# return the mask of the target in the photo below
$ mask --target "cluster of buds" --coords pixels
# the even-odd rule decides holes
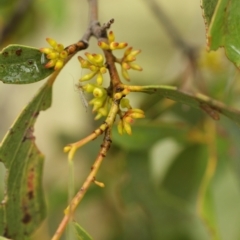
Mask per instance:
[[[128,81],[130,81],[130,79],[129,75],[127,71],[131,69],[135,70],[142,71],[142,68],[137,64],[132,62],[136,60],[136,55],[140,53],[142,51],[138,50],[133,50],[132,47],[130,47],[125,50],[123,58],[118,62],[121,64],[122,72],[123,77]]]
[[[89,103],[91,105],[93,105],[93,112],[97,112],[97,114],[95,118],[95,120],[97,120],[104,116],[108,116],[107,115],[109,111],[109,102],[111,101],[107,94],[107,90],[102,87],[92,84],[87,84],[82,87],[82,88],[85,92],[92,93],[94,97]]]
[[[102,75],[107,72],[107,71],[106,67],[104,63],[104,59],[102,55],[100,54],[91,54],[86,52],[85,55],[87,58],[87,60],[82,58],[80,55],[78,58],[82,68],[86,68],[90,70],[91,72],[87,74],[80,78],[80,81],[87,81],[91,79],[96,75],[97,75],[97,80],[96,80],[98,85],[102,85],[103,80],[103,76]]]
[[[99,47],[103,49],[104,50],[114,50],[121,49],[125,48],[128,44],[125,42],[115,42],[115,36],[113,32],[111,30],[108,34],[108,43],[101,41],[98,42]]]
[[[46,40],[49,44],[52,47],[50,48],[41,48],[40,50],[44,55],[45,53],[48,60],[49,58],[49,60],[45,66],[46,68],[50,68],[54,67],[54,70],[58,70],[62,68],[65,60],[66,59],[68,55],[67,51],[64,50],[64,46],[62,44],[58,44],[55,40],[50,38],[46,38]]]
[[[118,129],[119,134],[127,133],[127,134],[131,135],[132,133],[131,125],[130,124],[134,122],[134,119],[140,118],[144,118],[145,116],[143,110],[139,109],[134,109],[130,108],[132,109],[128,109],[128,111],[121,113],[124,113],[121,117],[117,127]]]

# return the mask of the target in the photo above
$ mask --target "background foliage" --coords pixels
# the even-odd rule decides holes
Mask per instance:
[[[240,168],[238,143],[240,134],[238,125],[223,116],[216,124],[206,113],[169,100],[151,95],[139,94],[131,94],[134,102],[146,111],[147,119],[138,121],[133,128],[133,136],[118,136],[114,131],[113,140],[114,144],[97,177],[107,185],[103,190],[93,185],[88,192],[75,215],[76,220],[96,239],[182,239],[186,240],[219,239],[236,240],[240,238],[240,231],[238,225],[240,220],[239,187]],[[126,0],[116,2],[105,0],[99,4],[100,22],[106,22],[113,17],[117,20],[112,27],[118,39],[126,40],[137,48],[141,48],[143,52],[137,60],[144,69],[142,73],[131,73],[132,84],[167,84],[180,86],[184,85],[185,89],[200,88],[203,93],[237,108],[239,104],[239,74],[235,67],[228,61],[221,50],[216,53],[205,54],[205,29],[199,2],[187,0],[181,1],[158,1],[179,31],[183,39],[191,46],[196,47],[195,61],[191,62],[182,49],[175,47],[163,28],[144,1],[135,0],[130,2]],[[52,108],[40,115],[35,130],[36,140],[39,147],[46,157],[44,169],[44,186],[48,208],[48,217],[32,239],[49,239],[58,225],[67,202],[67,184],[68,174],[66,156],[61,151],[62,147],[88,134],[98,123],[92,121],[91,111],[86,112],[74,88],[74,84],[82,73],[77,60],[73,59],[63,71],[54,86]],[[87,1],[73,1],[69,2],[61,0],[38,0],[32,2],[26,16],[7,39],[1,43],[1,48],[11,43],[30,45],[38,48],[45,45],[45,37],[53,37],[67,45],[79,39],[87,25]],[[0,112],[1,116],[0,133],[1,139],[19,112],[43,83],[39,82],[31,85],[17,86],[0,84]],[[101,143],[100,138],[81,149],[75,159],[76,188],[80,186],[89,171]],[[17,1],[2,1],[0,9],[0,26],[7,22]],[[3,198],[4,169],[0,165],[0,197]],[[96,51],[96,41],[92,39],[89,51]],[[205,176],[211,176],[211,170],[214,174],[211,181]],[[208,168],[210,175],[205,174]]]

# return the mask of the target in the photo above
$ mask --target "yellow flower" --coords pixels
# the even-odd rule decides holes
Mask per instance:
[[[46,40],[52,48],[41,48],[40,51],[44,54],[46,54],[47,59],[51,60],[49,61],[45,65],[46,68],[50,68],[54,67],[54,70],[58,70],[62,68],[64,64],[64,62],[68,55],[67,51],[64,50],[64,46],[62,44],[58,44],[55,40],[50,38],[46,38]]]
[[[142,71],[142,68],[137,64],[136,64],[132,62],[136,60],[136,55],[140,53],[142,51],[138,50],[133,50],[132,47],[130,47],[125,50],[123,58],[119,61],[117,62],[121,63],[122,70],[122,74],[124,78],[128,81],[130,81],[130,76],[129,78],[128,70],[131,69],[135,70]]]
[[[81,88],[88,93],[92,93],[94,97],[89,103],[91,105],[93,105],[93,107],[92,111],[97,113],[95,120],[97,120],[104,116],[108,116],[107,115],[109,111],[110,99],[107,93],[106,89],[97,85],[91,84],[87,84]]]
[[[108,43],[101,41],[98,42],[99,47],[103,49],[104,50],[114,50],[121,49],[125,48],[128,44],[125,42],[115,42],[115,36],[113,32],[111,30],[108,35]]]
[[[128,111],[124,113],[124,114],[121,118],[119,122],[117,127],[118,129],[119,134],[121,134],[121,135],[126,132],[129,135],[133,134],[132,133],[131,126],[130,124],[134,122],[134,119],[139,118],[143,118],[145,117],[144,112],[140,109],[129,109]]]
[[[103,77],[102,75],[107,72],[107,69],[104,63],[104,59],[102,55],[100,54],[91,54],[87,52],[86,51],[85,55],[87,58],[88,59],[83,59],[80,55],[78,58],[82,68],[86,68],[90,70],[91,72],[87,74],[80,78],[80,81],[87,81],[94,77],[96,74],[97,76],[97,83],[98,85],[102,85],[103,81]]]

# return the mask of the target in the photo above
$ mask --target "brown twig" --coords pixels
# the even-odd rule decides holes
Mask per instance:
[[[66,213],[59,226],[57,230],[51,240],[59,240],[62,235],[73,213],[83,198],[85,194],[89,187],[90,187],[91,183],[95,181],[97,172],[100,167],[103,160],[105,158],[112,141],[111,140],[111,128],[108,128],[105,133],[105,136],[98,155],[94,163],[88,176],[82,186],[69,205],[66,211]]]
[[[89,26],[93,23],[98,21],[98,0],[88,0],[89,6]]]
[[[120,100],[114,100],[108,115],[104,123],[95,131],[87,137],[83,139],[78,142],[68,145],[64,150],[69,151],[68,159],[71,160],[77,148],[81,147],[84,144],[95,138],[105,132],[105,136],[101,148],[88,176],[80,189],[68,206],[67,211],[53,237],[52,236],[52,240],[57,240],[60,238],[77,207],[81,201],[92,182],[95,182],[96,184],[101,186],[102,184],[96,181],[95,178],[99,168],[109,149],[111,144],[111,132],[112,126],[115,120],[116,115],[119,110],[119,104]],[[90,37],[93,36],[102,41],[108,41],[107,34],[106,30],[110,27],[114,20],[112,18],[106,25],[105,23],[102,27],[97,20],[98,15],[97,12],[97,0],[88,0],[89,4],[89,26],[87,30],[80,41],[77,43],[67,47],[66,49],[68,53],[72,54],[76,53],[79,49],[87,48]],[[111,89],[112,95],[116,90],[119,82],[121,83],[116,69],[114,60],[115,58],[110,50],[103,51],[104,52],[111,79]]]

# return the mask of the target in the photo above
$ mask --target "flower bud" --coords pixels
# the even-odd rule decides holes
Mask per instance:
[[[114,42],[115,38],[115,36],[113,32],[114,31],[110,31],[108,35],[108,38],[109,42]]]
[[[87,92],[89,93],[93,92],[93,91],[95,88],[96,87],[92,84],[87,84],[83,86],[82,85],[82,89]]]
[[[89,80],[95,76],[97,72],[89,72],[91,73],[87,74],[80,78],[80,81],[85,81]]]
[[[131,52],[132,51],[132,47],[130,47],[126,49],[124,53],[124,57],[128,56]]]
[[[57,62],[55,64],[54,70],[58,70],[61,69],[64,63],[62,60],[57,60]]]
[[[49,52],[51,53],[47,54],[47,58],[50,59],[54,59],[59,57],[59,53],[57,52]]]
[[[80,63],[82,68],[87,68],[91,65],[90,62],[84,59],[80,56],[78,56],[78,59]]]
[[[98,112],[94,119],[95,120],[96,120],[100,119],[103,115],[99,112]]]
[[[126,56],[125,61],[130,62],[135,61],[136,60],[135,56],[134,56],[130,54],[131,55]]]
[[[117,126],[118,131],[121,136],[124,132],[123,125],[123,124],[122,120],[120,120]]]
[[[57,46],[57,42],[53,39],[49,38],[46,38],[46,40],[50,45],[51,46],[54,48]]]
[[[98,67],[94,65],[90,65],[88,68],[92,71],[96,72],[100,69]]]
[[[47,42],[49,43],[52,48],[41,48],[40,50],[41,52],[46,54],[46,58],[51,60],[44,66],[47,68],[48,68],[54,67],[54,70],[58,70],[62,68],[63,67],[65,58],[67,58],[68,54],[66,50],[65,52],[63,45],[62,44],[58,44],[54,39],[48,38],[47,37]],[[41,59],[41,63],[44,64],[45,62],[45,56],[42,55]]]
[[[108,44],[102,41],[99,41],[98,44],[98,46],[104,50],[109,50],[110,48]]]
[[[122,74],[124,78],[128,81],[130,81],[130,78],[128,73],[127,70],[122,67]]]
[[[64,46],[61,44],[57,44],[55,48],[54,49],[59,52],[63,51],[64,50]]]
[[[117,48],[119,44],[118,42],[111,42],[110,45],[110,49],[114,50],[117,49]]]
[[[101,73],[98,73],[97,78],[96,80],[98,85],[102,85],[103,81],[103,77]]]
[[[87,52],[86,51],[85,55],[89,61],[93,64],[97,63],[95,62],[95,58],[94,58],[93,54],[91,54]]]
[[[59,56],[64,59],[68,56],[68,55],[67,51],[64,50],[60,52]]]
[[[101,66],[103,65],[104,58],[103,57],[101,54],[93,54],[94,62]]]
[[[114,99],[117,99],[115,100],[121,99],[123,95],[122,94],[121,92],[114,94]]]
[[[65,153],[69,152],[70,151],[72,147],[70,146],[65,146],[63,150]]]
[[[129,70],[131,68],[129,64],[125,62],[123,62],[122,65],[123,68],[127,70]]]
[[[95,87],[93,91],[93,96],[96,98],[100,98],[106,94],[106,93],[105,89],[99,87]]]
[[[117,43],[119,42],[111,42],[110,45],[110,49],[114,50],[121,49],[125,48],[128,44],[125,42]]]
[[[121,42],[120,44],[119,42],[118,49],[122,49],[126,47],[126,46],[129,44],[125,42]]]
[[[53,59],[49,61],[45,66],[45,68],[50,68],[54,66],[56,64],[57,60],[55,59]]]
[[[132,116],[131,117],[136,119],[139,118],[145,118],[145,117],[144,113],[140,113],[134,112],[136,113],[132,113],[128,116]]]
[[[94,98],[88,103],[91,105],[93,105],[93,110],[92,111],[94,112],[98,110],[98,109],[102,107],[103,103],[103,99],[101,98]]]
[[[130,93],[129,87],[128,89],[126,86],[122,92],[122,94],[126,96],[126,95]]]
[[[124,116],[124,121],[128,123],[133,123],[133,118],[130,116],[126,116],[125,118]]]
[[[106,116],[108,113],[107,103],[105,108],[105,106],[99,109],[98,111],[102,116]]]
[[[40,48],[40,51],[43,53],[48,54],[52,52],[54,50],[50,48]]]
[[[131,126],[128,122],[124,121],[123,122],[123,127],[127,134],[131,135],[132,133]]]
[[[130,55],[133,56],[135,56],[141,52],[141,50],[133,50],[135,51],[131,51]]]
[[[129,99],[127,98],[122,98],[120,104],[121,107],[124,108],[129,108],[127,109],[131,108]]]
[[[107,71],[106,67],[101,67],[100,69],[100,73],[103,74],[107,72]]]
[[[142,69],[138,64],[130,63],[129,64],[129,65],[132,69],[140,71],[142,71]]]

